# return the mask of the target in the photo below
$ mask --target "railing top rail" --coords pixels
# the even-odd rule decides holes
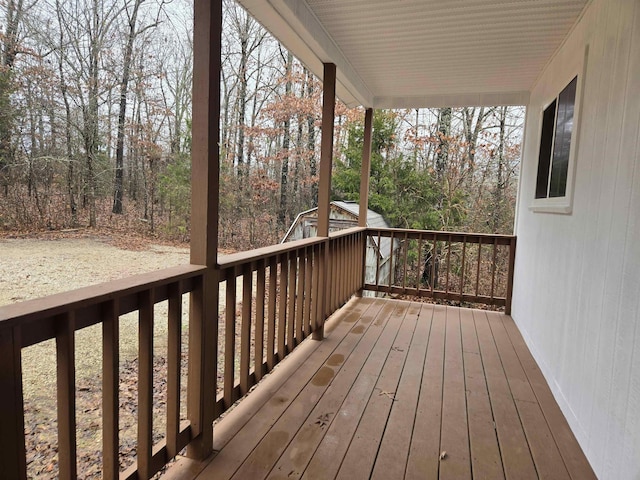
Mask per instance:
[[[329,234],[329,238],[332,239],[339,238],[366,231],[366,227],[350,227],[352,228],[343,229],[338,231],[332,232]]]
[[[22,322],[39,320],[100,303],[144,291],[181,280],[199,276],[207,270],[205,266],[187,264],[169,268],[136,275],[129,277],[56,294],[0,307],[0,328],[10,328]]]
[[[474,232],[455,232],[427,230],[391,228],[382,228],[368,227],[367,231],[373,233],[379,233],[383,236],[389,236],[392,234],[397,237],[405,234],[410,238],[414,238],[421,235],[426,240],[434,236],[440,240],[445,240],[451,237],[452,241],[466,241],[472,243],[483,239],[483,243],[491,243],[494,241],[502,245],[510,243],[512,239],[517,238],[513,235],[476,233]],[[485,238],[488,242],[484,242]]]
[[[238,266],[279,255],[300,249],[306,247],[320,244],[326,241],[326,237],[313,237],[279,244],[227,255],[220,256],[218,260],[218,268],[222,270],[236,266]]]

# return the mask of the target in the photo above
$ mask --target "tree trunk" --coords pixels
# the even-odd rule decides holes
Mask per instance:
[[[318,183],[316,179],[317,173],[317,166],[315,152],[315,118],[312,110],[307,117],[308,141],[307,147],[309,156],[309,173],[312,179],[311,188],[311,198],[312,206],[317,206],[318,202]],[[314,92],[314,87],[312,74],[305,69],[307,76],[307,95],[309,99],[313,98]]]
[[[282,154],[281,180],[280,199],[279,203],[278,220],[281,229],[286,228],[287,220],[288,192],[289,161],[290,137],[290,117],[287,117],[284,122],[283,129]],[[293,58],[292,52],[288,52],[285,73],[286,77],[285,92],[285,101],[289,101],[292,89],[292,79],[291,77]]]
[[[116,155],[114,190],[114,199],[112,213],[117,214],[122,214],[123,210],[123,187],[124,153],[125,121],[126,116],[128,84],[130,79],[130,69],[134,42],[137,34],[136,29],[137,17],[139,8],[144,0],[135,0],[132,13],[129,19],[129,28],[125,53],[122,78],[120,84],[120,96],[118,122],[117,132]]]

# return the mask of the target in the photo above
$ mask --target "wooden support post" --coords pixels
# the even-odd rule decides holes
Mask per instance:
[[[0,392],[0,411],[4,417],[0,424],[0,471],[5,478],[26,479],[26,459],[24,433],[24,415],[22,382],[20,331],[19,327],[0,328]]]
[[[217,266],[219,185],[219,133],[222,9],[222,0],[194,0],[194,39],[192,157],[191,263],[208,266],[200,287],[191,295],[189,353],[188,416],[195,439],[189,444],[187,456],[197,459],[204,459],[212,453],[213,443],[213,425],[216,386],[218,321],[217,315],[219,274]]]
[[[317,237],[328,237],[329,231],[330,196],[333,146],[334,134],[335,104],[336,72],[335,64],[328,63],[324,64],[322,126],[320,173],[318,193],[318,218]],[[313,333],[313,338],[318,341],[324,338],[324,323],[326,315],[327,296],[330,291],[326,284],[332,280],[322,275],[323,280],[319,286],[320,288],[319,302],[321,306],[319,310],[319,316],[316,323],[317,327]],[[328,243],[323,250],[320,261],[321,272],[329,272]]]
[[[516,246],[517,240],[515,236],[511,238],[509,249],[509,262],[508,271],[507,290],[506,294],[505,315],[511,315],[513,289],[515,262],[516,250]]]
[[[369,184],[372,141],[373,109],[371,108],[367,108],[365,113],[364,136],[362,159],[359,204],[359,214],[358,225],[361,227],[367,227],[368,200]]]
[[[368,202],[368,198],[370,178],[370,167],[372,143],[373,115],[373,108],[367,108],[365,112],[364,135],[362,158],[359,209],[359,214],[358,225],[361,227],[367,227]],[[362,265],[361,284],[357,290],[357,295],[361,297],[365,283],[366,267],[366,256],[367,234],[365,233],[363,242],[362,260]]]

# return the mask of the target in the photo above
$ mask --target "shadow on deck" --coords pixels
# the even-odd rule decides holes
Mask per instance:
[[[357,298],[338,311],[327,324],[327,337],[322,342],[307,340],[233,410],[217,423],[214,430],[214,458],[198,463],[182,458],[162,478],[233,479],[328,479],[339,478],[428,479],[513,478],[585,479],[596,478],[574,437],[547,384],[510,316],[499,313],[384,299]]]

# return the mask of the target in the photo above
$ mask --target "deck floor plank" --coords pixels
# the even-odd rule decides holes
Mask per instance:
[[[380,352],[388,351],[389,346],[384,344],[393,341],[398,332],[402,311],[407,309],[407,305],[397,305],[389,321],[384,323],[367,322],[370,326],[354,351],[347,357],[336,354],[331,356],[327,362],[327,368],[339,369],[325,393],[315,406],[286,448],[281,450],[279,459],[269,474],[269,478],[293,479],[301,476],[323,437],[335,418],[341,417],[340,412],[343,402],[366,363],[381,357]],[[283,415],[279,421],[284,429],[292,432],[300,423],[300,412],[295,415]],[[361,335],[358,325],[351,331],[350,335]],[[384,308],[379,315],[384,318],[390,316]],[[364,326],[360,321],[359,326]],[[275,424],[274,429],[279,427]]]
[[[406,316],[415,316],[417,323],[397,390],[394,396],[394,400],[378,453],[371,478],[385,480],[404,477],[420,391],[418,387],[421,381],[431,324],[431,309],[425,309],[425,315],[421,314],[420,304],[413,303]]]
[[[504,328],[500,314],[492,312],[487,314],[489,322],[507,377],[531,452],[540,479],[570,479],[569,475],[546,420],[537,402],[533,391],[511,342]]]
[[[327,337],[292,375],[288,377],[281,387],[273,390],[262,405],[258,404],[252,409],[242,409],[250,413],[241,419],[241,428],[234,428],[235,432],[224,439],[224,443],[219,440],[214,426],[214,449],[220,451],[202,473],[203,478],[227,479],[232,477],[236,471],[259,442],[267,433],[271,427],[292,403],[299,393],[341,342],[343,338],[361,316],[374,315],[383,307],[383,302],[359,302],[344,310],[342,317],[333,328],[333,334]],[[252,401],[251,394],[246,400]],[[237,422],[234,415],[234,424]]]
[[[494,415],[505,475],[507,479],[521,480],[538,478],[529,447],[503,366],[496,347],[486,312],[474,311],[474,317],[491,404]]]
[[[326,478],[334,478],[338,471],[362,416],[379,377],[387,356],[387,352],[391,349],[397,335],[398,320],[389,319],[386,323],[385,330],[376,347],[376,352],[371,354],[345,399],[337,415],[340,420],[332,422],[304,472],[303,479]],[[383,326],[383,322],[376,322]]]
[[[567,421],[554,398],[550,389],[539,367],[535,361],[514,321],[509,317],[503,317],[502,322],[533,390],[537,401],[547,422],[551,426],[551,431],[571,478],[575,480],[595,480],[596,477],[592,469],[569,426]]]
[[[370,324],[363,324],[361,320],[356,322],[332,353],[312,376],[308,377],[306,384],[279,418],[269,426],[269,432],[262,431],[253,435],[260,441],[232,477],[237,480],[262,478],[269,472],[301,425],[310,413],[314,406],[323,396],[334,378],[335,369],[328,365],[330,359],[338,356],[347,357],[356,349],[364,338],[364,333]],[[383,312],[389,307],[384,305]],[[251,430],[251,424],[246,428]]]
[[[394,402],[401,374],[414,331],[417,323],[417,315],[405,315],[400,329],[387,356],[383,367],[355,433],[353,437],[336,478],[350,480],[370,477],[391,408]]]
[[[472,312],[471,310],[460,309],[466,393],[469,436],[472,470],[473,477],[479,479],[504,479],[504,473],[491,405]]]
[[[198,480],[227,479],[333,479],[337,478],[428,479],[505,479],[552,478],[596,479],[539,369],[511,317],[497,313],[394,300],[361,298],[350,301],[326,326],[326,337],[321,343],[309,339],[214,427],[214,448],[219,451],[206,467],[192,470]],[[166,478],[194,478],[172,476],[170,468]]]
[[[414,424],[412,440],[410,446],[405,475],[405,479],[434,479],[438,478],[440,450],[440,436],[442,416],[442,395],[445,333],[446,325],[446,308],[441,306],[434,306],[430,333],[420,389],[420,395]]]
[[[442,409],[441,446],[441,457],[439,478],[443,480],[453,480],[471,477],[471,468],[465,382],[462,351],[462,341],[459,308],[446,307],[446,316],[445,352]]]

